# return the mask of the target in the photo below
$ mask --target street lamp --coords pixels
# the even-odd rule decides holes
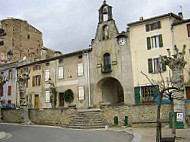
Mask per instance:
[[[13,52],[10,50],[7,54],[8,61],[10,61],[11,60],[13,56]]]

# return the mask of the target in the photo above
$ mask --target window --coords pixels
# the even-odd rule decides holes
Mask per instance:
[[[163,47],[163,43],[162,36],[161,34],[159,35],[154,36],[150,37],[147,37],[147,48],[148,50],[157,48],[162,47]]]
[[[4,41],[0,41],[0,46],[3,46],[4,45]]]
[[[32,85],[33,86],[40,86],[41,80],[41,76],[39,75],[35,76],[33,76]]]
[[[188,24],[187,27],[188,37],[190,37],[190,24]]]
[[[79,54],[78,59],[82,59],[82,55],[80,55]]]
[[[3,85],[0,90],[0,96],[3,96]]]
[[[12,91],[11,86],[8,86],[8,95],[10,96]]]
[[[63,59],[59,59],[59,63],[62,63],[63,61]]]
[[[154,102],[154,100],[156,100],[159,95],[159,91],[157,90],[159,90],[159,86],[157,85],[155,86],[139,86],[134,88],[135,96],[135,103],[137,104],[141,104],[141,103],[145,104],[149,104]]]
[[[58,78],[61,79],[64,77],[63,66],[62,66],[58,68]]]
[[[106,25],[104,26],[103,27],[103,40],[109,39],[109,35],[108,26]]]
[[[49,66],[50,64],[51,63],[46,63],[46,66]]]
[[[28,72],[28,68],[24,68],[24,72]]]
[[[50,102],[50,91],[45,91],[45,102],[48,102],[46,103]]]
[[[83,63],[78,63],[78,76],[82,76],[84,73],[83,67]]]
[[[146,32],[152,31],[158,29],[162,28],[161,27],[161,22],[159,21],[151,24],[147,24],[145,25],[146,29]]]
[[[111,61],[110,54],[109,53],[105,53],[104,56],[104,72],[110,72],[111,70]]]
[[[37,65],[33,66],[33,71],[37,70],[41,70],[41,65]]]
[[[78,92],[79,90],[79,100],[84,100],[84,87],[79,87],[78,90],[79,88]]]
[[[148,102],[152,102],[153,100],[153,94],[152,87],[150,86],[148,87],[141,87],[141,89],[142,99],[143,103]]]
[[[30,39],[30,35],[28,33],[27,38]]]
[[[155,58],[151,59],[153,58],[148,59],[148,72],[151,73],[156,73],[164,71],[166,71],[166,65],[162,63],[161,62],[161,58],[159,57],[160,58]]]
[[[8,78],[11,79],[12,79],[12,70],[9,70],[9,74]]]
[[[11,104],[11,100],[8,100],[7,103],[10,104]]]
[[[49,70],[45,70],[45,81],[48,81],[49,79],[49,75],[50,71]]]

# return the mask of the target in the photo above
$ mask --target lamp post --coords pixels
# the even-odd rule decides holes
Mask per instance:
[[[21,115],[21,116],[23,119],[23,124],[27,124],[28,125],[32,123],[29,118],[28,111],[28,104],[26,100],[26,82],[29,78],[29,74],[25,73],[22,73],[18,75],[18,80],[17,80],[19,88],[20,98]]]
[[[13,56],[13,52],[10,50],[7,54],[8,61],[10,62],[10,60],[11,60]]]

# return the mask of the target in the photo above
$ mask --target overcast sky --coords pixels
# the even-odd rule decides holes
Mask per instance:
[[[96,28],[98,23],[98,9],[102,4],[104,0],[0,0],[0,19],[4,19],[8,17],[12,17],[27,20],[29,24],[33,25],[35,27],[43,33],[43,42],[45,47],[55,50],[61,51],[62,53],[66,53],[82,49],[88,48],[91,41],[91,39],[95,37]],[[115,20],[118,28],[120,32],[126,30],[127,23],[133,22],[138,20],[140,16],[143,16],[145,20],[145,18],[149,18],[155,16],[172,12],[177,14],[180,10],[180,6],[182,6],[184,18],[186,19],[190,18],[190,0],[107,0],[107,3],[113,7],[113,17]]]

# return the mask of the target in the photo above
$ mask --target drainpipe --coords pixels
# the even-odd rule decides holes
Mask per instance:
[[[89,57],[89,53],[88,52],[86,53],[85,54],[87,58],[86,57],[87,61],[87,78],[88,92],[88,105],[90,108],[91,104],[91,95],[90,91],[91,93],[90,86],[90,68]]]
[[[173,54],[175,54],[174,51],[174,35],[172,23],[172,17],[170,13],[170,28],[172,36],[172,44]]]

